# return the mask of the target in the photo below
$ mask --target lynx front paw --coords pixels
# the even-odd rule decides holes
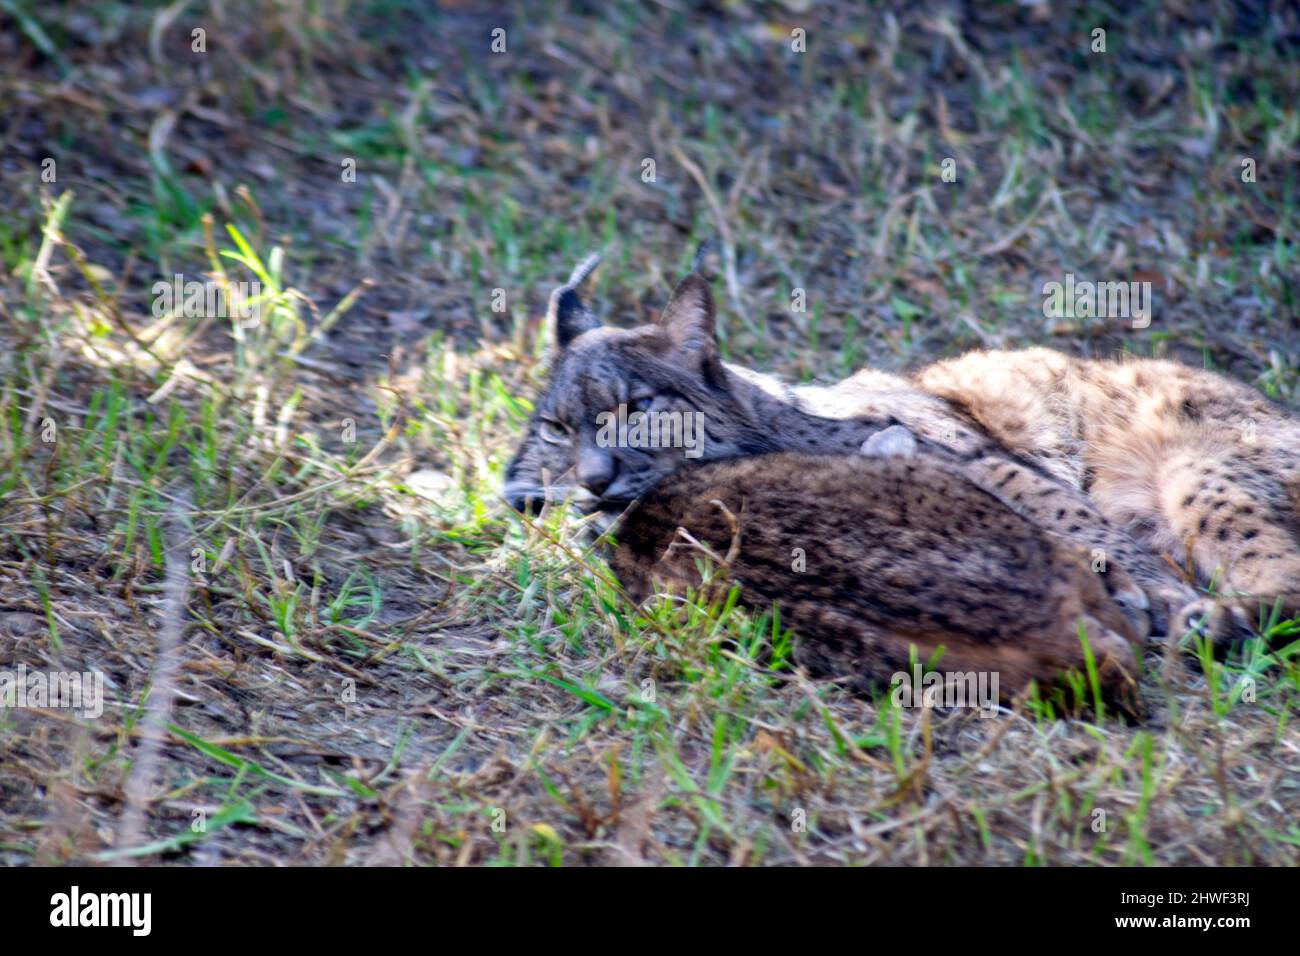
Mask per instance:
[[[1175,635],[1180,637],[1185,631],[1180,629],[1179,617],[1180,611],[1197,599],[1196,593],[1192,588],[1176,583],[1170,584],[1149,584],[1146,589],[1151,602],[1150,610],[1153,636]]]
[[[861,444],[860,453],[867,457],[913,457],[917,448],[917,442],[912,432],[904,426],[894,425],[877,432]]]

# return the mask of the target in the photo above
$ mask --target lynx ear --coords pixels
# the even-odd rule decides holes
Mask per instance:
[[[549,321],[555,331],[556,341],[560,349],[564,349],[578,336],[600,326],[600,322],[594,314],[582,301],[576,289],[581,285],[601,261],[600,254],[592,254],[582,261],[572,272],[567,282],[554,290],[550,298]]]
[[[697,363],[706,380],[717,386],[725,386],[726,377],[719,354],[716,337],[716,308],[708,281],[696,271],[680,282],[672,294],[657,323],[666,332],[676,351],[689,362]]]
[[[659,324],[678,348],[684,351],[695,352],[702,350],[716,354],[716,312],[713,297],[708,282],[699,273],[693,272],[680,282],[673,292],[659,319]]]

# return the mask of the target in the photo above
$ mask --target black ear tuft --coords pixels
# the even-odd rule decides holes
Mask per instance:
[[[592,254],[576,266],[566,283],[553,291],[550,301],[550,322],[555,331],[556,341],[561,349],[566,348],[577,336],[600,326],[600,321],[582,301],[576,290],[594,270],[601,260],[600,254]]]
[[[710,253],[712,252],[716,245],[713,239],[706,239],[700,243],[693,258],[692,267],[692,271],[703,275],[705,270],[703,268]]]
[[[557,343],[561,349],[566,348],[578,336],[599,326],[600,322],[596,317],[582,302],[576,291],[567,287],[559,287],[551,296],[551,315]]]

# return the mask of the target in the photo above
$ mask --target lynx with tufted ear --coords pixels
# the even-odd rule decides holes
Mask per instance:
[[[568,499],[585,510],[616,514],[668,475],[692,463],[785,450],[824,454],[943,457],[952,471],[963,475],[1042,528],[1084,544],[1104,558],[1098,567],[1114,597],[1130,611],[1137,627],[1164,629],[1169,616],[1196,596],[1160,558],[1137,544],[1126,530],[1111,523],[1088,494],[1061,471],[1073,460],[1053,447],[1028,449],[995,420],[981,419],[981,411],[1024,408],[1024,421],[1050,427],[1052,410],[1067,407],[1062,396],[1046,395],[1031,377],[993,402],[957,401],[906,379],[868,370],[833,386],[788,387],[763,374],[721,362],[715,331],[717,316],[708,281],[697,271],[682,279],[654,323],[629,327],[600,324],[575,291],[596,265],[588,258],[552,296],[552,316],[559,349],[525,437],[506,471],[506,497],[516,508],[539,507],[545,502]],[[697,424],[700,437],[687,456],[683,445],[609,442],[599,423],[620,410]],[[997,367],[1008,370],[1023,355],[1027,371],[1047,374],[1064,356],[1045,362],[1040,351],[996,354]],[[1281,567],[1262,546],[1265,531],[1243,530],[1241,562],[1256,557]],[[1105,489],[1097,481],[1092,491],[1100,502]],[[1086,421],[1105,420],[1104,411]],[[1124,394],[1141,395],[1135,386]]]

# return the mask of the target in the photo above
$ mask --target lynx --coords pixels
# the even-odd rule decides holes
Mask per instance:
[[[1165,630],[1169,615],[1194,601],[1195,594],[1169,566],[1104,517],[1083,489],[1071,484],[1042,461],[1001,445],[972,414],[899,378],[867,372],[834,386],[789,388],[774,379],[721,361],[715,335],[715,308],[708,283],[697,270],[680,282],[656,323],[627,329],[603,326],[581,300],[577,290],[596,265],[594,257],[581,264],[552,296],[549,315],[556,350],[547,390],[539,397],[525,437],[506,470],[505,497],[519,511],[566,498],[585,511],[615,515],[685,463],[684,449],[657,444],[601,442],[597,417],[624,408],[646,416],[697,416],[703,431],[698,453],[704,462],[786,451],[820,454],[858,454],[865,443],[892,426],[902,426],[914,438],[917,455],[932,457],[1039,526],[1087,546],[1094,566],[1141,633]]]
[[[782,622],[795,630],[795,662],[818,676],[840,679],[853,689],[880,689],[894,672],[912,673],[910,657],[948,674],[994,673],[1003,699],[1018,697],[1033,682],[1050,686],[1066,671],[1087,672],[1089,650],[1106,698],[1133,716],[1139,712],[1133,668],[1140,635],[1090,567],[1088,549],[1042,529],[936,459],[899,452],[857,456],[780,453],[684,467],[657,485],[619,518],[611,567],[637,602],[665,584],[674,589],[700,586],[702,563],[713,562],[741,587],[742,601],[762,607],[778,602]]]
[[[1041,348],[1020,351],[976,352],[928,366],[913,377],[913,386],[948,403],[955,413],[973,421],[1008,450],[1032,459],[1072,488],[1085,490],[1108,521],[1131,532],[1150,551],[1167,555],[1201,586],[1213,584],[1219,596],[1189,602],[1174,623],[1180,631],[1202,625],[1219,641],[1242,637],[1265,622],[1275,609],[1284,617],[1300,615],[1300,418],[1251,388],[1211,372],[1155,359],[1086,360]]]

